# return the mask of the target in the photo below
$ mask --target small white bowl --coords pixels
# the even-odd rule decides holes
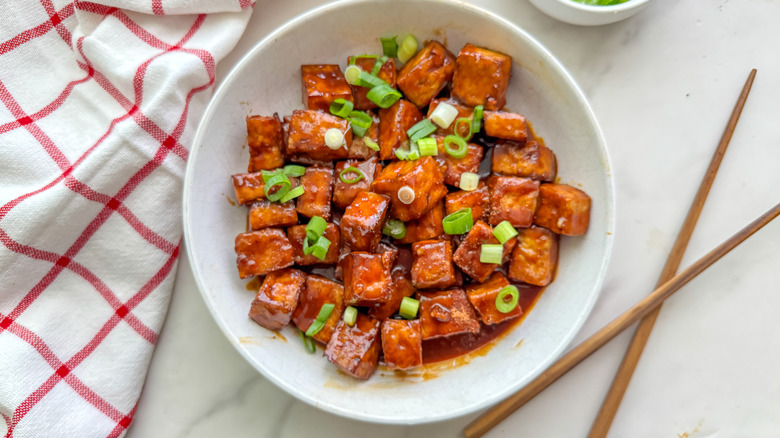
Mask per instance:
[[[608,24],[622,20],[632,16],[644,9],[650,2],[650,0],[630,0],[621,4],[609,6],[599,6],[587,5],[570,0],[529,0],[533,5],[546,14],[556,19],[572,24],[590,26]]]

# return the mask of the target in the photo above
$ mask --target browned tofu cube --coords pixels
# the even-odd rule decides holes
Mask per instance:
[[[283,231],[279,229],[265,229],[239,234],[235,241],[235,249],[237,256],[237,266],[240,278],[244,279],[253,276],[262,276],[274,271],[288,267],[293,264],[293,248]]]
[[[509,176],[519,176],[541,181],[553,181],[557,174],[557,163],[555,153],[538,141],[530,141],[523,145],[516,144],[509,142],[501,142],[494,147],[492,158],[492,170],[496,173]]]
[[[514,227],[529,227],[533,222],[539,191],[539,182],[527,178],[515,177],[503,177],[493,176],[488,179],[488,186],[490,193],[490,212],[489,221],[490,225],[496,225],[505,220],[509,221]]]
[[[493,235],[492,228],[482,221],[477,221],[458,247],[453,256],[454,263],[465,273],[478,282],[484,282],[500,264],[484,263],[480,262],[481,246],[484,244],[499,244],[498,239]],[[511,252],[508,245],[504,245],[504,254],[508,257]]]
[[[256,172],[262,170],[268,170],[277,168],[284,165],[283,149],[283,142],[284,132],[281,121],[275,113],[273,117],[263,116],[249,116],[246,118],[247,130],[247,140],[249,149],[250,157],[248,168],[248,172]]]
[[[349,160],[338,162],[335,167],[334,179],[333,203],[338,209],[343,210],[352,203],[359,193],[371,190],[371,184],[378,175],[381,170],[381,166],[377,158],[371,158],[365,161]],[[345,183],[341,178],[343,172],[343,176],[348,182],[361,176],[354,172],[344,172],[344,170],[353,167],[362,172],[362,179],[353,183]]]
[[[271,202],[267,200],[260,200],[251,205],[249,211],[249,222],[251,230],[257,230],[265,228],[280,227],[285,227],[297,224],[298,218],[295,207],[295,203],[291,201],[281,204],[277,202]]]
[[[431,292],[419,292],[420,302],[419,319],[421,323],[421,332],[423,340],[465,333],[479,333],[480,325],[473,308],[469,302],[465,292],[461,289],[452,289],[447,291]]]
[[[287,139],[287,153],[291,160],[304,163],[327,162],[334,160],[347,158],[349,145],[352,141],[352,133],[348,121],[326,112],[313,110],[295,110],[290,118]],[[332,128],[337,129],[343,133],[345,138],[345,146],[335,150],[329,148],[325,142],[325,133]]]
[[[264,190],[265,186],[261,171],[252,173],[232,175],[232,181],[238,203],[244,205],[246,205],[258,200],[266,199]],[[291,183],[292,187],[296,187],[298,183],[298,178],[289,178]],[[273,194],[278,191],[279,186],[271,188],[270,193]]]
[[[318,110],[329,112],[330,105],[336,98],[341,98],[353,102],[352,91],[338,65],[321,65],[301,65],[301,71],[303,91],[303,103],[306,108],[310,110]]]
[[[392,294],[392,282],[391,278],[392,258],[378,254],[355,251],[344,257],[340,263],[343,270],[345,300],[348,305],[363,306],[371,306],[388,302]]]
[[[383,168],[379,175],[372,184],[372,189],[376,192],[389,196],[392,201],[391,215],[405,222],[418,219],[437,204],[447,193],[447,189],[443,182],[443,176],[438,164],[433,157],[426,156],[420,159],[411,161],[395,161]],[[398,197],[398,190],[405,186],[411,187],[415,195],[413,202],[406,204],[400,201]]]
[[[378,157],[380,152],[370,149],[366,144],[365,137],[367,137],[377,144],[379,140],[379,123],[380,121],[378,115],[371,113],[372,123],[363,137],[353,136],[353,140],[349,146],[348,154],[348,158],[353,159],[365,160],[372,157]]]
[[[358,110],[365,110],[377,108],[377,105],[366,97],[367,94],[370,89],[366,87],[351,85],[354,101],[354,108]],[[390,57],[382,66],[376,76],[384,81],[390,86],[395,88],[396,84],[396,74],[395,59]],[[354,63],[364,71],[371,73],[377,60],[375,57],[358,57]],[[348,57],[348,63],[352,63],[354,56]]]
[[[405,64],[399,72],[397,82],[400,89],[406,98],[418,107],[427,106],[452,79],[455,68],[455,57],[440,43],[436,41],[428,41],[420,51]]]
[[[539,190],[539,205],[534,218],[534,224],[547,228],[556,233],[571,236],[583,235],[587,231],[589,224],[591,198],[581,190],[564,184],[542,184]]]
[[[513,280],[539,286],[546,286],[552,281],[558,257],[558,235],[544,228],[538,227],[532,227],[518,230],[517,242],[512,254],[508,275]]]
[[[466,287],[466,292],[469,300],[484,324],[489,325],[495,324],[521,316],[523,312],[519,304],[513,309],[507,313],[503,313],[498,310],[496,306],[496,300],[501,290],[510,284],[502,273],[496,272],[486,281],[480,284],[472,284]]]
[[[382,348],[384,355],[384,361],[388,369],[409,369],[422,365],[422,340],[419,320],[397,320],[389,319],[382,322],[381,329],[381,334]]]
[[[525,117],[519,114],[501,111],[484,111],[483,115],[484,129],[486,134],[490,136],[522,143],[526,142],[528,135],[528,130]]]
[[[489,204],[490,200],[487,185],[481,181],[476,189],[472,191],[468,191],[462,190],[454,192],[450,192],[445,198],[445,215],[449,215],[465,208],[471,208],[474,222],[480,220],[487,221],[489,216]]]
[[[506,93],[511,73],[511,57],[500,53],[480,48],[467,43],[461,50],[456,60],[456,65],[452,83],[452,96],[464,104],[471,106],[483,105],[485,110],[495,111],[504,107],[506,100]]]
[[[461,118],[467,118],[471,122],[473,114],[473,108],[461,104],[452,98],[448,99],[440,98],[432,100],[428,108],[427,119],[431,117],[435,109],[441,102],[445,102],[457,109],[458,115],[455,120],[449,127],[445,128],[435,125],[437,129],[436,134],[445,136],[455,133],[455,129],[456,121]],[[469,135],[470,124],[463,123],[458,125],[458,134],[464,138]]]
[[[401,271],[393,269],[391,276],[391,291],[389,300],[369,308],[368,314],[376,319],[384,321],[399,311],[400,305],[404,297],[410,297],[414,295],[416,290],[411,283]]]
[[[265,278],[251,305],[249,316],[260,325],[270,330],[279,330],[288,324],[298,303],[299,294],[304,288],[306,277],[305,273],[296,269],[288,268],[269,273]]]
[[[408,141],[407,131],[418,122],[422,120],[423,116],[419,109],[413,104],[404,99],[400,99],[388,108],[379,110],[379,142],[380,150],[379,155],[382,160],[390,159],[395,157],[395,151],[403,144]]]
[[[405,223],[406,231],[406,235],[401,239],[395,241],[402,244],[438,238],[444,236],[444,231],[442,222],[444,217],[444,211],[443,202],[439,203],[417,220]]]
[[[306,191],[296,199],[296,209],[299,214],[308,217],[318,216],[329,221],[331,214],[331,199],[333,191],[334,178],[333,169],[322,166],[310,166],[306,170],[304,175],[300,177],[300,183]]]
[[[411,272],[411,280],[413,285],[419,289],[429,289],[433,288],[444,289],[455,284],[457,280],[452,260],[453,255],[451,242],[447,240],[427,240],[413,243],[412,249],[413,262]]]
[[[456,158],[447,153],[444,147],[444,136],[436,135],[437,146],[439,152],[436,160],[440,167],[444,176],[444,182],[450,185],[459,186],[462,173],[467,172],[477,173],[483,156],[483,150],[481,146],[472,143],[468,143],[467,154],[464,158]]]
[[[339,284],[320,276],[314,275],[307,275],[305,287],[300,293],[298,305],[293,313],[292,320],[299,329],[305,332],[316,319],[324,304],[333,304],[334,308],[325,325],[312,339],[327,345],[345,308],[343,287]]]
[[[382,236],[382,231],[390,204],[390,199],[386,196],[371,192],[360,192],[346,209],[341,220],[341,235],[343,244],[347,245],[354,250],[374,252]]]
[[[380,321],[363,314],[359,313],[355,324],[351,326],[340,320],[325,350],[325,355],[331,363],[335,364],[343,371],[358,379],[367,380],[377,368],[381,346],[380,335]]]
[[[294,253],[293,257],[296,264],[303,266],[325,264],[330,265],[334,265],[338,262],[340,250],[340,231],[337,225],[329,223],[322,235],[331,242],[324,260],[321,260],[313,255],[305,255],[303,251],[303,242],[306,237],[306,225],[299,225],[293,226],[287,229],[287,235],[293,247]]]

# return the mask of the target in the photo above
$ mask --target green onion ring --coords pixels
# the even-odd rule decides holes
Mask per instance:
[[[505,287],[500,290],[496,297],[495,304],[497,310],[502,313],[508,313],[512,311],[517,307],[519,300],[519,292],[516,286],[511,285]],[[507,295],[511,297],[511,299],[508,303],[506,300]]]
[[[339,178],[343,183],[348,184],[352,184],[356,183],[360,181],[366,177],[364,173],[359,169],[355,167],[351,166],[344,169],[339,172]],[[354,173],[358,175],[352,179],[347,179],[344,175],[347,173]]]
[[[463,234],[469,231],[473,226],[473,217],[471,208],[464,208],[453,213],[445,217],[442,222],[445,233],[452,235]]]
[[[265,184],[264,189],[266,197],[270,202],[276,202],[289,192],[291,188],[291,183],[287,176],[283,173],[276,173],[275,175],[269,178]],[[270,191],[274,186],[279,186],[279,189],[274,193],[270,193]]]
[[[465,140],[459,136],[453,135],[449,135],[444,138],[443,146],[446,152],[451,156],[457,159],[461,159],[465,157],[468,153],[468,146]],[[450,146],[453,142],[458,147],[455,149]]]

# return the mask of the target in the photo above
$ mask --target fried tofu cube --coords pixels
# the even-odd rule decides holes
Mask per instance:
[[[489,221],[490,225],[496,225],[505,220],[509,221],[514,227],[529,227],[533,222],[539,191],[539,182],[527,178],[515,177],[503,177],[493,176],[488,179],[488,186],[490,194],[490,212]]]
[[[338,65],[319,64],[321,65],[301,65],[301,71],[303,95],[303,103],[306,108],[310,110],[317,110],[329,112],[330,105],[336,98],[341,98],[351,102],[353,101],[352,91]]]
[[[440,98],[432,100],[428,108],[427,119],[431,117],[435,109],[440,103],[444,102],[454,107],[459,112],[455,120],[466,118],[471,122],[473,115],[473,108],[461,104],[453,99]],[[445,136],[455,133],[455,121],[448,127],[444,128],[436,125],[436,134]],[[462,138],[468,136],[470,129],[470,124],[463,123],[458,125],[458,133]]]
[[[249,116],[246,118],[247,130],[247,141],[249,149],[250,157],[248,168],[248,172],[256,172],[262,170],[268,170],[277,168],[284,165],[283,149],[284,133],[282,123],[277,114],[273,116]]]
[[[246,205],[258,200],[266,199],[264,182],[261,171],[252,173],[240,174],[232,175],[232,181],[237,200],[239,204]],[[289,178],[292,187],[296,187],[298,183],[298,178]],[[278,191],[278,187],[274,187],[269,191],[272,195]]]
[[[270,330],[279,330],[288,324],[298,303],[298,296],[305,286],[306,274],[298,269],[287,268],[269,273],[265,278],[250,307],[249,316],[260,325]]]
[[[381,334],[382,348],[384,355],[384,361],[388,369],[399,369],[401,370],[413,368],[422,365],[422,341],[420,324],[420,320],[400,320],[388,319],[381,323]]]
[[[431,292],[420,292],[420,307],[419,312],[420,318],[422,339],[424,340],[465,333],[478,333],[480,329],[479,321],[463,289],[452,289],[447,291]]]
[[[465,273],[478,282],[483,282],[500,266],[499,264],[485,263],[480,262],[481,246],[484,244],[499,244],[498,239],[493,235],[492,228],[483,221],[477,221],[458,247],[453,256],[454,263]],[[508,245],[504,245],[504,254],[508,257],[511,252],[508,247]]]
[[[312,337],[317,341],[324,344],[329,342],[345,308],[344,299],[344,289],[341,285],[318,275],[307,275],[304,289],[300,293],[298,305],[293,313],[292,320],[299,329],[305,332],[316,319],[324,304],[333,304],[334,308],[324,326],[320,331]]]
[[[483,147],[472,143],[467,143],[467,155],[462,158],[456,158],[447,153],[444,147],[444,136],[437,135],[433,137],[437,140],[438,154],[436,160],[440,167],[444,176],[444,182],[450,185],[459,186],[462,173],[467,172],[477,173],[483,156]]]
[[[282,230],[269,228],[240,234],[235,238],[235,251],[237,255],[237,266],[240,278],[244,279],[253,276],[262,276],[274,271],[288,267],[293,264],[293,247]]]
[[[406,277],[403,272],[394,269],[391,273],[391,290],[390,297],[387,301],[369,308],[368,313],[371,316],[382,321],[386,320],[399,311],[401,302],[404,297],[411,297],[416,293],[416,289]]]
[[[501,272],[495,272],[486,282],[472,284],[466,287],[466,292],[469,300],[479,316],[480,320],[487,325],[497,324],[507,320],[516,318],[521,316],[524,313],[519,304],[513,309],[506,313],[500,312],[496,307],[496,300],[501,290],[510,284]]]
[[[343,271],[345,300],[348,305],[361,306],[372,306],[388,302],[392,294],[392,282],[391,278],[392,258],[381,254],[374,254],[358,251],[353,251],[343,258],[341,264]]]
[[[294,253],[293,257],[295,263],[301,266],[318,265],[335,265],[338,261],[341,247],[340,242],[340,231],[338,226],[330,222],[323,233],[323,236],[331,242],[324,260],[321,260],[313,255],[305,255],[303,251],[303,242],[306,237],[306,225],[298,225],[292,226],[287,229],[287,235],[293,247]]]
[[[341,232],[342,242],[354,250],[372,252],[377,248],[382,236],[382,231],[390,204],[390,199],[386,196],[371,192],[360,192],[346,209],[341,220]]]
[[[521,145],[508,142],[503,142],[496,145],[493,150],[492,160],[492,172],[508,176],[519,176],[541,181],[552,182],[557,174],[557,162],[555,154],[551,150],[541,143],[536,141],[529,141],[525,145]]]
[[[372,188],[375,192],[387,195],[392,201],[391,215],[405,222],[418,219],[435,206],[447,193],[447,189],[443,182],[443,176],[438,164],[433,157],[426,156],[420,159],[411,161],[397,161],[385,166],[372,184]],[[410,187],[414,192],[415,196],[413,201],[409,204],[402,203],[398,197],[398,190],[405,186]]]
[[[379,124],[380,120],[377,114],[371,113],[372,123],[363,137],[354,136],[348,150],[348,159],[354,159],[365,160],[370,158],[379,156],[379,152],[371,149],[366,144],[365,138],[368,138],[378,145],[379,137]]]
[[[442,222],[444,217],[444,211],[443,202],[439,203],[417,220],[405,223],[406,230],[406,234],[403,238],[395,240],[398,243],[405,244],[425,240],[429,240],[438,238],[445,235]]]
[[[358,110],[366,110],[373,109],[378,107],[375,103],[368,99],[366,95],[370,89],[366,87],[351,85],[354,102],[354,108]],[[391,87],[396,88],[396,67],[394,58],[389,58],[380,68],[376,76],[384,81]],[[377,60],[373,57],[357,57],[349,56],[347,62],[351,64],[354,58],[354,64],[366,72],[371,73]]]
[[[525,143],[528,137],[528,129],[525,117],[519,114],[502,111],[484,111],[483,116],[484,127],[485,133],[489,136],[495,137],[503,139]]]
[[[333,169],[322,166],[315,165],[307,168],[303,176],[300,177],[300,183],[304,188],[305,192],[296,199],[296,209],[299,214],[310,218],[314,216],[318,216],[329,221],[331,214],[331,199],[333,191],[334,178]]]
[[[496,52],[477,47],[471,44],[466,44],[460,51],[456,60],[456,65],[452,83],[452,96],[464,104],[471,106],[483,105],[485,110],[494,111],[502,109],[506,102],[506,93],[511,73],[511,66],[512,60],[509,56]]]
[[[484,182],[480,181],[476,190],[470,191],[463,190],[451,192],[445,196],[445,215],[449,215],[465,208],[471,208],[474,223],[479,220],[487,221],[489,216],[489,205],[490,201],[488,188]]]
[[[412,249],[413,262],[411,272],[411,280],[413,285],[419,289],[429,289],[433,288],[444,289],[453,285],[457,282],[455,270],[452,261],[453,254],[451,241],[445,240],[428,240],[413,243]]]
[[[420,108],[427,106],[452,79],[455,68],[455,56],[451,53],[440,43],[436,41],[430,41],[405,64],[399,72],[397,82],[400,89],[408,100]]]
[[[344,321],[340,320],[325,350],[325,355],[329,361],[337,366],[343,371],[359,379],[366,380],[373,374],[377,367],[381,346],[380,321],[359,312],[354,326],[347,325]]]
[[[534,218],[535,224],[548,229],[556,233],[569,236],[583,235],[587,231],[589,224],[591,198],[582,190],[563,184],[542,184],[539,190],[539,205]]]
[[[349,160],[338,162],[335,167],[335,180],[333,194],[333,203],[338,209],[343,210],[352,203],[359,193],[371,190],[371,184],[381,171],[381,166],[377,158],[371,158],[365,161],[353,160]],[[344,172],[347,169],[352,167],[357,169],[362,173],[362,177],[358,174],[354,172]],[[362,178],[358,181],[353,183],[346,183],[340,177],[344,171],[343,177],[348,181],[359,178]]]
[[[405,143],[408,143],[408,138],[407,131],[424,117],[416,106],[408,101],[400,98],[398,101],[388,108],[379,110],[378,112],[380,121],[379,126],[379,142],[380,150],[379,155],[382,160],[390,159],[395,157],[395,151]]]
[[[518,230],[517,243],[513,249],[508,275],[513,280],[539,286],[546,286],[552,281],[558,257],[558,235],[544,228],[538,227],[532,227]]]
[[[257,230],[265,228],[280,227],[287,227],[297,224],[298,220],[298,216],[296,212],[294,201],[289,201],[283,204],[266,200],[260,200],[250,205],[249,212],[249,222],[251,230]]]
[[[289,120],[289,125],[287,137],[287,153],[291,160],[304,163],[325,162],[347,158],[349,146],[352,141],[352,133],[348,121],[326,112],[313,110],[295,110]],[[336,150],[330,149],[325,142],[325,133],[332,128],[337,129],[343,133],[346,145]]]

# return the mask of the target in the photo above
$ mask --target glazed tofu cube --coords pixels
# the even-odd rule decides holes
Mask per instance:
[[[444,231],[442,223],[444,216],[444,211],[443,202],[439,203],[417,220],[405,223],[406,231],[406,235],[401,239],[397,239],[395,242],[405,244],[425,240],[429,240],[438,238],[444,236]]]
[[[333,181],[334,183],[333,169],[321,166],[312,166],[307,168],[304,175],[300,177],[300,183],[304,188],[305,192],[296,199],[296,209],[299,214],[310,218],[314,216],[318,216],[329,221],[331,214],[331,199],[333,191]]]
[[[496,307],[496,300],[500,291],[505,287],[511,285],[502,273],[496,272],[486,281],[480,284],[472,284],[466,287],[466,292],[469,300],[479,316],[480,320],[487,325],[495,324],[521,316],[523,312],[519,304],[513,309],[506,313],[500,312]]]
[[[391,276],[391,292],[390,297],[387,301],[371,307],[367,310],[369,315],[379,320],[386,320],[399,311],[400,305],[404,297],[410,297],[414,295],[416,290],[411,283],[401,271],[393,270]]]
[[[448,99],[440,98],[432,100],[428,108],[427,119],[431,117],[436,107],[442,102],[444,102],[452,106],[457,109],[458,113],[456,121],[461,118],[467,118],[471,122],[473,114],[473,108],[461,104],[452,98]],[[453,123],[449,127],[443,128],[437,125],[436,134],[445,136],[447,135],[454,134],[455,124],[455,120]],[[464,123],[459,125],[458,134],[463,137],[468,136],[470,125]]]
[[[480,48],[467,43],[461,50],[456,60],[456,65],[452,83],[452,96],[464,104],[471,106],[483,105],[485,110],[494,111],[499,110],[504,107],[506,100],[506,93],[511,73],[511,57],[500,53]]]
[[[293,264],[293,248],[283,231],[279,229],[265,229],[239,234],[235,240],[235,251],[237,255],[237,266],[240,278],[244,279],[253,276],[262,276],[274,271],[288,267]]]
[[[447,193],[447,189],[443,182],[443,176],[438,164],[433,157],[426,156],[420,159],[411,161],[396,161],[384,167],[372,185],[373,191],[389,196],[392,201],[391,215],[405,222],[418,219],[437,204]],[[410,187],[415,193],[414,200],[409,204],[402,203],[398,197],[398,190],[405,186]]]
[[[484,127],[485,133],[490,136],[522,143],[526,142],[528,135],[528,130],[525,117],[519,114],[501,111],[484,111],[483,115]]]
[[[377,105],[366,97],[367,94],[370,89],[366,87],[351,85],[354,102],[354,108],[358,110],[367,110],[377,108]],[[384,81],[390,86],[395,88],[396,84],[396,74],[395,59],[390,57],[382,66],[376,76]],[[370,73],[372,72],[377,59],[373,57],[357,57],[354,63],[364,71]],[[350,55],[347,62],[351,64],[354,57]]]
[[[346,209],[340,222],[342,242],[354,250],[374,252],[382,237],[382,231],[390,204],[390,199],[386,196],[371,192],[360,192]]]
[[[489,216],[489,204],[490,200],[487,186],[484,182],[480,182],[476,190],[470,191],[461,190],[454,192],[450,192],[445,198],[445,215],[449,215],[465,208],[471,208],[474,222],[480,220],[487,221]]]
[[[349,305],[360,306],[372,306],[388,302],[392,294],[392,284],[391,275],[392,261],[391,257],[357,251],[348,254],[340,263],[343,270],[345,302]]]
[[[420,51],[405,64],[398,74],[398,86],[408,100],[420,108],[427,106],[452,79],[455,68],[455,57],[440,43],[436,41],[428,41]]]
[[[584,235],[588,228],[590,212],[591,198],[581,190],[564,184],[542,184],[539,190],[539,205],[534,218],[535,224],[548,229],[556,233],[571,236]]]
[[[421,323],[421,332],[423,340],[436,338],[464,333],[478,333],[480,329],[479,321],[463,289],[452,289],[447,291],[433,292],[419,292],[420,302],[419,319]]]
[[[539,182],[527,178],[515,177],[503,177],[493,176],[488,179],[488,186],[490,194],[490,212],[489,221],[490,225],[496,225],[505,220],[509,221],[514,227],[528,227],[533,223],[534,213],[536,209],[539,192]]]
[[[509,176],[519,176],[541,181],[553,181],[557,174],[557,163],[555,153],[538,141],[530,141],[523,145],[516,144],[509,142],[503,142],[496,145],[493,150],[492,161],[492,170],[496,173]]]
[[[453,254],[451,241],[445,240],[428,240],[413,243],[412,249],[413,262],[411,272],[411,280],[413,285],[419,289],[429,289],[433,288],[444,289],[453,285],[457,282],[455,271],[452,261]]]
[[[251,230],[257,230],[265,228],[280,227],[287,227],[297,224],[298,220],[298,216],[296,212],[294,201],[289,201],[283,204],[266,200],[260,200],[251,205],[249,211],[249,222]]]
[[[258,200],[266,199],[264,190],[265,186],[261,171],[252,173],[232,175],[232,181],[237,200],[239,204],[246,205]],[[292,187],[296,187],[298,183],[298,178],[289,178]],[[273,187],[270,191],[271,195],[277,192],[279,187]]]
[[[287,137],[287,153],[293,161],[305,163],[324,162],[347,158],[349,145],[352,141],[352,133],[348,121],[326,112],[313,110],[295,110],[289,120],[289,125]],[[329,148],[325,142],[325,133],[333,127],[344,133],[345,141],[345,146],[335,150]]]
[[[518,230],[517,243],[512,253],[508,275],[513,280],[539,286],[546,286],[552,281],[558,257],[558,235],[544,228],[538,227],[532,227]]]
[[[336,98],[341,98],[353,102],[352,91],[338,65],[321,65],[301,65],[301,71],[303,95],[303,103],[306,108],[310,110],[317,110],[329,112],[330,105]]]
[[[256,172],[262,170],[268,170],[277,168],[284,165],[283,149],[283,142],[284,132],[281,121],[275,113],[273,117],[263,116],[249,116],[246,118],[247,130],[247,140],[249,149],[250,157],[248,172]]]
[[[419,109],[413,104],[403,99],[401,99],[388,108],[379,110],[379,142],[380,150],[379,155],[382,160],[390,159],[395,157],[395,151],[406,142],[408,143],[408,138],[407,131],[418,122],[422,120],[423,116]]]
[[[331,363],[335,364],[343,371],[358,379],[367,380],[377,368],[381,346],[380,321],[363,314],[359,313],[355,324],[351,327],[342,320],[340,320],[325,350],[325,355]]]
[[[352,203],[359,193],[371,190],[371,184],[378,175],[382,167],[377,158],[371,158],[365,161],[352,160],[341,161],[336,164],[334,176],[335,180],[333,194],[333,203],[338,209],[343,210]],[[344,170],[353,167],[362,172],[362,176],[354,172],[345,172],[343,176],[348,182],[354,179],[361,178],[359,181],[352,183],[345,183],[340,176]]]
[[[312,339],[325,344],[329,342],[345,308],[343,287],[339,284],[320,276],[314,275],[307,275],[304,289],[300,293],[298,305],[293,313],[292,320],[299,329],[305,332],[316,319],[323,305],[328,303],[333,304],[334,308],[325,325]]]
[[[499,264],[485,263],[480,262],[481,246],[484,244],[499,244],[498,239],[493,235],[492,228],[482,221],[477,221],[458,247],[453,256],[454,263],[465,273],[478,282],[483,282],[500,266]],[[511,252],[508,245],[504,244],[504,254],[508,257]]]
[[[305,285],[306,274],[300,270],[288,268],[269,273],[265,278],[251,305],[249,316],[260,325],[270,330],[279,330],[288,324],[297,305],[299,296]]]
[[[439,152],[436,160],[439,165],[444,176],[444,182],[450,185],[459,186],[462,173],[467,172],[477,173],[483,156],[483,150],[481,146],[472,143],[468,143],[467,154],[464,158],[456,158],[447,153],[444,147],[444,136],[436,135],[437,146]]]
[[[352,142],[349,146],[348,153],[348,158],[353,159],[365,160],[370,158],[379,156],[379,152],[371,149],[366,145],[365,137],[367,137],[377,144],[379,140],[379,118],[375,113],[370,113],[372,119],[372,123],[363,137],[353,136]]]
[[[334,265],[338,262],[340,250],[340,231],[337,225],[329,223],[322,235],[331,242],[324,260],[321,260],[313,255],[305,255],[303,251],[303,242],[306,237],[306,225],[299,225],[293,226],[287,229],[287,235],[293,247],[294,252],[293,257],[295,263],[301,266],[316,265],[324,264],[329,265]]]
[[[388,369],[409,369],[422,365],[422,340],[419,320],[395,320],[389,319],[381,323],[381,334],[382,348],[384,355],[384,361]]]

